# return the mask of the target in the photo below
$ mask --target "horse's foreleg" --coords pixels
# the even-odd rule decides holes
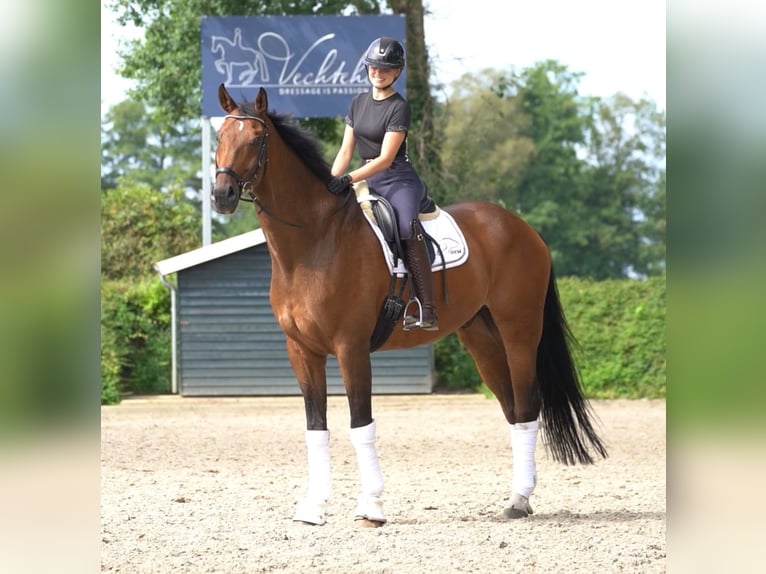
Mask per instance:
[[[338,359],[349,403],[350,417],[350,441],[355,449],[361,482],[361,488],[353,518],[363,525],[379,526],[386,522],[382,506],[383,479],[379,464],[375,445],[376,437],[376,425],[371,413],[371,393],[372,375],[369,353],[366,346],[353,351],[349,349],[338,352]]]
[[[383,511],[381,497],[383,490],[383,479],[379,464],[375,445],[376,437],[376,427],[374,419],[369,425],[350,429],[350,439],[356,453],[361,482],[361,488],[354,516],[354,520],[364,520],[380,524],[372,524],[373,526],[385,523],[386,519]]]
[[[288,355],[304,398],[307,426],[305,434],[308,464],[308,485],[305,497],[299,501],[292,520],[311,524],[321,525],[325,523],[325,507],[332,493],[330,472],[329,435],[327,427],[327,401],[325,368],[326,364],[326,357],[311,353],[288,337],[287,343]]]

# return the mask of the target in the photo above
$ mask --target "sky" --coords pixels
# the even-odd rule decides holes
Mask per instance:
[[[423,0],[428,12],[424,22],[426,40],[435,80],[446,86],[464,74],[478,72],[485,68],[504,70],[525,68],[547,59],[557,60],[571,71],[584,73],[579,85],[581,95],[608,97],[620,91],[633,99],[648,97],[662,110],[666,107],[665,86],[665,0],[519,0]],[[125,91],[131,84],[113,72],[118,62],[116,51],[122,39],[136,36],[137,31],[125,30],[114,22],[113,14],[105,8],[102,0],[101,28],[101,85],[102,115],[111,106],[125,99]]]

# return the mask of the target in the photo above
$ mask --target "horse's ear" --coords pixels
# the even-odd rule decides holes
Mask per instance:
[[[231,113],[237,106],[233,99],[230,95],[226,89],[224,84],[221,83],[218,90],[219,102],[223,110],[227,113]]]
[[[256,111],[260,114],[266,114],[268,109],[268,99],[266,91],[261,87],[256,98],[255,105]]]

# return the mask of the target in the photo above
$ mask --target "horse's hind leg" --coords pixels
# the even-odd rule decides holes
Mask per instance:
[[[325,368],[326,364],[326,357],[314,354],[298,344],[293,339],[287,338],[288,355],[304,398],[307,426],[305,434],[308,463],[308,485],[305,497],[299,501],[293,519],[297,522],[319,525],[325,524],[325,506],[331,495],[329,440],[329,432],[327,428],[327,401]]]
[[[511,382],[511,376],[503,343],[487,308],[483,307],[472,320],[457,331],[458,338],[471,355],[482,380],[493,393],[501,405],[505,418],[510,423],[514,422],[514,400]]]
[[[539,418],[541,404],[535,376],[536,360],[536,351],[540,333],[531,324],[525,328],[520,325],[503,329],[505,345],[510,370],[515,403],[513,421],[510,425],[511,446],[513,457],[513,474],[510,503],[503,513],[509,518],[522,518],[533,512],[529,503],[529,499],[536,485],[537,479],[535,452],[540,423]]]
[[[536,350],[535,329],[530,333],[522,329],[504,330],[507,338],[503,337],[488,309],[484,307],[471,322],[458,331],[459,338],[474,358],[477,368],[484,382],[496,396],[509,424],[513,463],[513,469],[510,505],[503,511],[508,518],[524,517],[533,512],[528,500],[536,484],[535,450],[539,426],[538,417],[541,406],[534,387],[534,374]],[[507,337],[514,341],[509,345]]]

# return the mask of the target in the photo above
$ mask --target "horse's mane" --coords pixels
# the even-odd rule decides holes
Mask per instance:
[[[314,174],[324,183],[328,182],[331,177],[330,166],[323,154],[319,143],[313,134],[295,123],[289,114],[280,114],[270,111],[268,116],[280,136],[285,142]],[[256,115],[253,102],[241,103],[241,109],[248,114]]]

